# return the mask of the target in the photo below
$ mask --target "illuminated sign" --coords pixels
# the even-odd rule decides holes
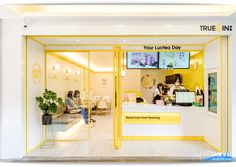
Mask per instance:
[[[123,113],[123,123],[126,124],[180,124],[180,113],[176,112],[166,113],[168,112],[162,113],[147,113],[141,112],[143,113],[138,113],[126,112],[128,113]]]

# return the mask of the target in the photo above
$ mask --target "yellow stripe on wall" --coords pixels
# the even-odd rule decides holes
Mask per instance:
[[[130,140],[171,140],[188,141],[202,141],[206,143],[210,147],[214,150],[218,152],[223,152],[218,148],[217,148],[212,144],[203,137],[205,136],[123,136],[122,139],[127,141]]]
[[[204,142],[207,144],[213,149],[219,152],[222,152],[221,149],[219,149],[212,144],[208,141],[205,139],[204,138]]]
[[[204,137],[202,136],[123,136],[122,139],[125,140],[194,140],[203,141],[204,139]]]

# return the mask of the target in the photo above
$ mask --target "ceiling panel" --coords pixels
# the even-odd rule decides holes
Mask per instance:
[[[112,52],[91,52],[90,57],[91,64],[92,63],[96,65],[96,67],[101,68],[112,68],[113,66],[113,56]]]
[[[67,4],[59,5],[52,4],[48,5],[43,4],[31,5],[33,4],[22,5],[16,4],[18,5],[7,5],[6,7],[18,14],[29,17],[42,16],[80,16],[84,17],[88,16],[92,16],[96,17],[100,16],[105,17],[109,16],[110,17],[122,17],[127,16],[132,17],[139,16],[137,17],[146,16],[205,16],[229,16],[235,12],[235,5],[224,4],[167,4],[169,5],[163,4],[155,4],[149,5],[151,4],[133,5],[129,4],[129,5],[122,4],[110,5],[107,4],[103,5],[88,5],[84,4],[82,5],[76,4],[71,5]]]
[[[113,54],[110,52],[91,52],[90,55],[90,68],[94,71],[112,71],[113,65]],[[58,54],[57,55],[75,62],[83,66],[88,68],[88,53],[86,52],[54,52],[54,54]]]

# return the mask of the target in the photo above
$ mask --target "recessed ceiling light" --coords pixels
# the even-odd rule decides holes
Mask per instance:
[[[171,28],[171,24],[166,24],[166,26],[165,24],[166,28]]]
[[[80,40],[78,39],[76,39],[76,42],[80,42]]]
[[[126,41],[124,38],[123,40],[124,44]]]
[[[123,24],[119,24],[117,25],[119,28],[123,28],[125,26]]]

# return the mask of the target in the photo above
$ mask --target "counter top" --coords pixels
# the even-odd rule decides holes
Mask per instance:
[[[205,110],[205,107],[187,106],[176,106],[178,105],[172,106],[162,106],[154,104],[135,103],[134,103],[126,103],[122,105],[122,111],[125,112],[175,112],[188,111],[192,110],[191,111],[195,110],[197,111],[201,111]]]

